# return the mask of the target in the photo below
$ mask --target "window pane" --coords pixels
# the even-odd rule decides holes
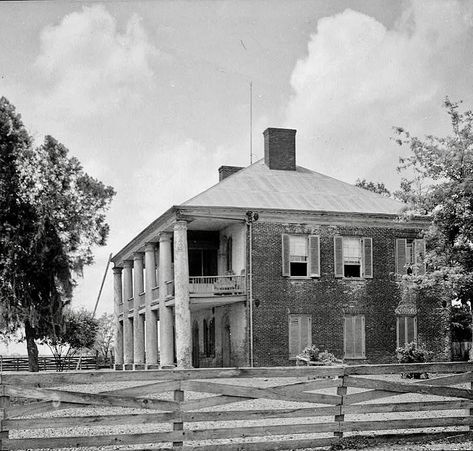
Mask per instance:
[[[305,262],[291,262],[290,265],[290,275],[293,276],[297,276],[306,277],[307,275],[307,263]]]
[[[360,239],[356,238],[343,238],[343,255],[345,264],[361,264],[361,243]]]
[[[308,254],[307,243],[307,237],[303,236],[290,236],[290,261],[298,261],[303,262],[307,261]]]

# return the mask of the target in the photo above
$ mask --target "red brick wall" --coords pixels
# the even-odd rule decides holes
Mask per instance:
[[[394,273],[395,269],[395,238],[414,237],[416,230],[375,227],[325,226],[268,223],[259,221],[253,226],[253,295],[261,304],[254,308],[254,361],[256,366],[274,366],[291,364],[288,358],[288,314],[312,314],[312,342],[322,351],[326,349],[339,358],[343,358],[343,338],[344,312],[348,309],[365,315],[366,362],[391,362],[395,359],[396,337],[396,321],[395,310],[400,300],[400,294]],[[282,233],[303,233],[320,235],[320,249],[321,277],[314,279],[292,279],[282,276],[281,237]],[[334,279],[334,252],[333,235],[368,237],[373,238],[373,279],[358,280]],[[427,303],[425,299],[418,301],[418,338],[434,351],[437,358],[445,358],[446,336],[439,332],[445,329],[445,312],[440,301],[430,298]]]

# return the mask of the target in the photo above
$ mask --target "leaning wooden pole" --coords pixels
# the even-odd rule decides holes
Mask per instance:
[[[108,271],[112,258],[113,255],[114,254],[110,253],[102,280],[101,284],[97,298],[94,308],[92,317],[94,318],[96,313],[97,308],[100,300],[104,285]],[[81,350],[78,361],[76,366],[76,370],[79,370],[81,365],[82,354],[82,350]]]

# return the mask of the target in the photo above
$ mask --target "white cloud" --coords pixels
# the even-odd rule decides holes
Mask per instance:
[[[66,113],[84,117],[99,114],[105,114],[123,107],[135,106],[143,100],[147,91],[154,82],[154,75],[151,65],[151,58],[158,52],[149,41],[138,16],[134,15],[130,18],[123,33],[118,30],[116,21],[102,5],[83,8],[81,12],[75,12],[65,16],[59,24],[46,27],[40,35],[41,51],[35,62],[35,67],[45,83],[45,92],[40,96],[60,114]]]
[[[311,36],[306,57],[298,61],[292,73],[291,84],[294,93],[287,108],[286,125],[298,129],[299,156],[307,166],[352,182],[358,177],[369,177],[380,180],[390,180],[397,161],[398,150],[389,139],[392,134],[392,126],[402,125],[417,133],[441,134],[445,131],[441,107],[442,100],[448,95],[455,99],[462,98],[471,104],[471,83],[473,72],[473,30],[472,26],[473,4],[466,2],[416,2],[409,4],[396,26],[390,30],[373,18],[351,10],[319,20],[316,33]]]

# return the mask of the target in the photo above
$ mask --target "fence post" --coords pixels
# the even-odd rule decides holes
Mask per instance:
[[[184,401],[184,391],[179,388],[179,389],[174,390],[174,401],[178,402],[179,404],[179,416],[178,421],[173,421],[173,431],[183,431],[183,428],[184,424],[182,420],[181,406],[180,403]],[[182,441],[177,441],[179,442],[173,442],[173,447],[180,447],[184,446]]]
[[[335,415],[334,421],[339,423],[339,430],[334,432],[334,436],[341,438],[343,437],[342,424],[344,421],[344,415],[343,411],[344,399],[347,393],[346,376],[345,371],[344,367],[344,375],[338,377],[342,379],[342,385],[337,388],[337,395],[341,396],[340,403],[336,406],[340,407],[339,414]]]
[[[10,404],[10,396],[6,395],[5,386],[2,379],[1,381],[0,390],[0,450],[5,450],[7,449],[4,444],[4,439],[8,439],[9,435],[8,431],[4,425],[4,421],[7,417],[8,413],[7,409],[9,408]],[[0,378],[2,378],[2,375],[0,375]]]

